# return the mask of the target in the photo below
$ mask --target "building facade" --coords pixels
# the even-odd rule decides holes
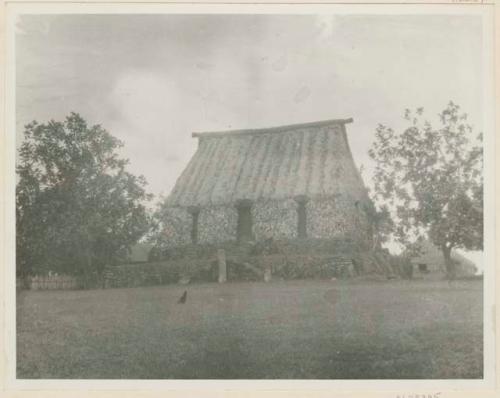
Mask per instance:
[[[411,257],[411,263],[413,267],[414,275],[419,275],[423,276],[427,275],[432,276],[442,276],[446,274],[446,267],[443,255],[440,249],[434,245],[428,240],[421,242],[419,254]],[[471,276],[476,274],[478,270],[476,265],[456,251],[454,249],[451,254],[451,258],[455,263],[457,276],[461,277],[466,276]]]
[[[220,132],[192,133],[199,140],[197,151],[179,178],[166,201],[165,224],[165,236],[168,246],[179,246],[191,244],[214,244],[231,241],[242,241],[272,239],[336,239],[349,238],[367,242],[371,240],[371,229],[366,210],[369,201],[366,188],[356,167],[348,143],[346,125],[353,119],[344,119],[252,130],[241,130]]]

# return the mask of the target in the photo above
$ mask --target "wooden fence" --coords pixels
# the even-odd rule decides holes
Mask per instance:
[[[75,289],[79,287],[78,282],[76,278],[72,276],[62,275],[49,275],[45,276],[38,276],[30,277],[29,284],[30,282],[30,289],[35,290],[54,290]]]

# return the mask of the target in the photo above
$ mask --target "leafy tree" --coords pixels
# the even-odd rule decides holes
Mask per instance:
[[[388,207],[384,204],[376,206],[374,201],[370,198],[370,200],[366,201],[362,207],[369,222],[369,236],[373,236],[372,247],[373,250],[380,249],[382,244],[389,240],[394,226]],[[362,164],[358,171],[363,180],[364,178],[363,174],[365,169]],[[372,196],[368,187],[369,196]]]
[[[467,115],[461,111],[458,105],[451,102],[439,115],[440,125],[434,128],[429,121],[423,120],[423,108],[418,108],[414,113],[407,109],[404,116],[409,126],[399,133],[384,125],[379,125],[376,131],[376,139],[368,154],[375,161],[374,182],[376,200],[390,208],[395,224],[394,235],[397,240],[408,248],[418,248],[418,242],[427,237],[443,252],[448,277],[453,278],[456,274],[455,264],[451,258],[451,251],[456,248],[472,250],[481,250],[483,243],[483,184],[482,173],[483,163],[482,134],[476,135],[467,120]]]
[[[152,212],[150,222],[150,229],[147,235],[147,241],[153,245],[152,249],[150,251],[148,261],[158,261],[167,259],[168,238],[165,234],[165,226],[164,222],[167,217],[168,208],[166,205],[166,198],[162,196],[156,204],[155,208]]]
[[[387,242],[390,238],[392,230],[394,227],[393,221],[390,215],[390,211],[386,205],[382,205],[377,208],[371,199],[370,201],[366,203],[364,207],[365,213],[369,221],[370,236],[373,236],[373,250],[381,248],[382,244]]]
[[[148,229],[148,218],[144,202],[150,198],[145,191],[146,180],[141,176],[137,177],[126,171],[128,161],[119,157],[118,150],[123,144],[98,125],[89,127],[83,118],[72,112],[63,122],[51,121],[42,125],[34,121],[25,127],[24,138],[19,150],[19,157],[17,169],[18,179],[16,190],[17,236],[17,271],[22,276],[33,273],[44,273],[50,271],[72,274],[88,279],[92,275],[99,274],[105,265],[116,263]]]

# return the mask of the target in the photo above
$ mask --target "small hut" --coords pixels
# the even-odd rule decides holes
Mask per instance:
[[[446,274],[446,267],[443,254],[440,249],[428,240],[424,240],[420,245],[420,249],[419,254],[412,257],[410,262],[413,266],[414,275],[419,275],[423,276],[427,275],[432,276],[441,276]],[[475,264],[456,251],[452,251],[451,258],[455,263],[458,276],[471,276],[476,274],[477,268]]]
[[[125,263],[132,264],[145,263],[149,261],[150,257],[150,253],[154,245],[146,242],[138,242],[131,247],[129,252],[125,259]]]
[[[369,201],[366,189],[351,154],[345,126],[353,119],[339,119],[269,128],[215,132],[193,133],[193,137],[198,139],[197,151],[177,181],[166,202],[165,234],[168,245],[172,247],[193,244],[217,244],[225,242],[260,241],[271,238],[276,240],[313,239],[354,239],[361,242],[370,242],[372,238],[370,224],[365,209]]]

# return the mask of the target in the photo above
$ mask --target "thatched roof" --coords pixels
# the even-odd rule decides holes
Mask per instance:
[[[363,183],[354,163],[349,147],[346,135],[345,124],[352,122],[352,119],[342,119],[261,129],[198,133],[192,135],[200,140],[197,151],[178,180],[167,201],[170,206],[202,206],[234,203],[239,200],[282,199],[304,195],[310,197],[350,194],[354,198],[363,198],[366,193]]]

